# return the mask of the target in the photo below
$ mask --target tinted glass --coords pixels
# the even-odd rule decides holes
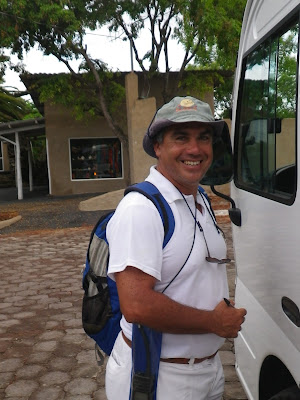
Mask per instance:
[[[237,134],[236,149],[236,184],[250,191],[260,193],[264,196],[288,202],[293,197],[296,190],[296,175],[295,171],[296,155],[296,108],[298,57],[298,23],[295,23],[283,32],[270,38],[249,54],[245,60],[239,100],[240,104],[236,129]]]

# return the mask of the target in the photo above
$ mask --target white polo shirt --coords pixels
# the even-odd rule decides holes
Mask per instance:
[[[181,194],[176,187],[153,167],[146,180],[152,183],[157,187],[171,207],[175,220],[175,230],[170,240],[163,250],[162,246],[164,235],[164,228],[159,214],[153,203],[140,193],[132,192],[126,195],[121,201],[107,227],[107,236],[110,248],[110,256],[108,273],[112,279],[115,272],[123,271],[129,264],[156,278],[155,290],[161,293],[183,265],[192,247],[194,235],[195,220]],[[208,263],[205,259],[207,252],[203,234],[197,226],[194,246],[186,265],[165,292],[168,297],[182,304],[204,310],[212,310],[224,297],[228,297],[228,288],[225,264]],[[211,355],[223,345],[224,339],[214,334],[175,334],[163,333],[161,357],[166,358],[182,357],[187,358],[195,357],[200,358]],[[226,257],[226,246],[222,234],[217,231],[214,221],[208,211],[209,207],[204,198],[198,193],[197,202],[202,205],[203,214],[196,209],[196,218],[202,226],[211,256],[221,259]],[[131,339],[132,333],[131,326],[123,316],[121,322],[121,327],[127,337]],[[184,197],[195,215],[195,204],[193,195]]]

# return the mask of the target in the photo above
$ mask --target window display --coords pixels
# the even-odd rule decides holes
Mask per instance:
[[[70,139],[71,168],[72,174],[72,180],[93,179],[101,179],[122,178],[122,165],[121,144],[119,139],[115,138],[91,138],[87,139]]]

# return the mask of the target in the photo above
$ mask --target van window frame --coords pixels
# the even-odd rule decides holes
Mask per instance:
[[[300,31],[300,6],[297,6],[297,11],[293,10],[293,15],[289,14],[286,18],[273,28],[268,34],[263,37],[243,55],[241,74],[239,84],[235,125],[234,150],[234,185],[238,188],[265,198],[288,205],[292,205],[295,201],[297,190],[297,179],[298,153],[297,149],[298,137],[298,105],[299,75]],[[242,99],[247,59],[250,54],[268,40],[271,41],[279,37],[289,30],[295,23],[298,23],[298,42],[297,63],[296,86],[296,92],[295,96],[296,104],[295,133],[295,166],[296,170],[295,175],[295,184],[294,193],[289,198],[257,189],[241,182],[238,179],[238,159],[237,152],[239,147],[240,135],[239,127],[241,118],[242,103],[241,99]]]

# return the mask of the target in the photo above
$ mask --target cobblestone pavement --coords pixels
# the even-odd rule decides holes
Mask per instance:
[[[0,399],[19,400],[101,400],[106,399],[104,387],[104,367],[98,367],[95,360],[93,341],[84,334],[81,325],[81,301],[82,297],[81,274],[90,233],[90,227],[75,228],[0,234],[0,246],[1,250],[0,265],[1,280],[0,293]],[[227,341],[220,352],[224,366],[226,378],[224,400],[241,400],[246,398],[235,372],[234,363],[233,341]],[[231,297],[234,293],[234,263],[228,267]],[[229,222],[221,226],[226,230],[229,248],[229,256],[233,257]]]

